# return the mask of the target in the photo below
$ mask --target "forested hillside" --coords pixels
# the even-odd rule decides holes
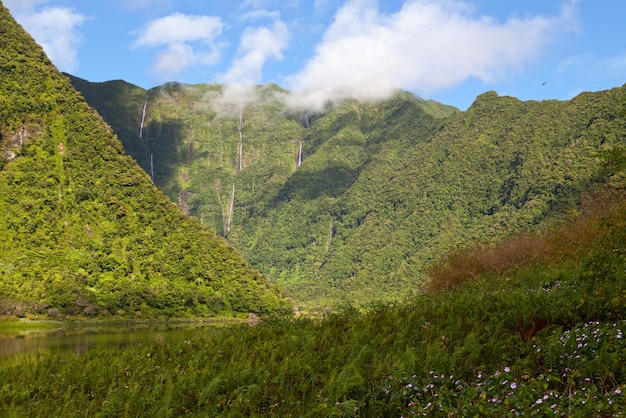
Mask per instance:
[[[348,101],[320,115],[291,111],[284,103],[285,92],[274,85],[258,86],[254,92],[225,104],[225,86],[168,84],[146,91],[119,81],[93,84],[73,77],[73,83],[119,134],[126,149],[175,203],[209,228],[226,237],[254,266],[280,284],[301,304],[310,308],[336,305],[344,301],[357,304],[375,299],[397,299],[416,289],[425,279],[425,267],[451,250],[476,243],[495,242],[516,232],[541,230],[554,221],[571,216],[580,193],[594,180],[599,152],[624,143],[626,88],[580,95],[570,101],[523,102],[491,92],[481,95],[465,113],[400,92],[390,100],[376,104],[362,104]]]
[[[73,88],[69,80],[55,69],[42,50],[0,4],[0,314],[100,315],[150,316],[163,315],[214,315],[218,314],[290,312],[290,305],[277,290],[220,238],[205,229],[194,219],[185,216],[151,183],[150,178],[124,151],[122,145],[110,129]]]

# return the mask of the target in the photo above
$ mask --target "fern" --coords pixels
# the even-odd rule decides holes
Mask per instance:
[[[342,368],[339,372],[334,373],[334,377],[329,385],[330,389],[329,403],[331,403],[335,405],[350,399],[354,392],[363,385],[365,380],[359,371],[354,366],[352,362]]]
[[[550,371],[558,368],[560,364],[561,349],[560,340],[559,342],[560,333],[555,333],[548,338],[545,345],[543,357],[543,364],[544,368]]]
[[[209,383],[201,392],[198,401],[198,406],[201,408],[208,405],[213,405],[216,403],[215,401],[220,392],[223,387],[223,380],[219,376],[215,376]]]

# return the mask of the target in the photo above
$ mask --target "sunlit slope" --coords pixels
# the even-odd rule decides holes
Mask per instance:
[[[206,315],[255,312],[289,311],[290,307],[276,289],[221,239],[205,229],[194,219],[186,217],[152,183],[148,175],[124,152],[122,145],[102,119],[73,88],[68,79],[55,69],[42,50],[12,18],[4,7],[0,7],[0,279],[0,313],[21,315],[31,313],[87,315]]]
[[[226,101],[229,91],[225,86],[167,83],[135,99],[133,133],[121,141],[172,200],[206,226],[227,238],[254,266],[284,287],[302,306],[313,308],[347,302],[359,304],[378,299],[400,299],[424,281],[426,266],[450,250],[474,242],[488,242],[522,231],[540,229],[568,213],[596,171],[598,152],[624,142],[624,88],[581,95],[569,101],[524,102],[492,92],[483,94],[464,112],[402,92],[382,103],[364,104],[348,101],[323,113],[292,111],[284,103],[286,92],[274,85],[260,86],[239,100]],[[127,128],[124,119],[108,118],[109,123],[118,133]],[[104,115],[112,112],[93,95],[93,105]],[[144,104],[147,111],[141,128]]]

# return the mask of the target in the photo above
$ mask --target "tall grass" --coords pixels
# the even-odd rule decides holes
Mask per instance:
[[[591,188],[581,195],[576,216],[548,229],[541,234],[522,234],[507,238],[495,245],[480,245],[455,251],[428,267],[427,272],[430,279],[425,287],[427,291],[436,291],[447,290],[480,276],[491,273],[501,274],[515,268],[521,268],[536,264],[554,265],[583,257],[595,240],[608,233],[617,219],[621,217],[626,207],[626,195],[624,189],[604,185]]]
[[[6,360],[0,367],[0,416],[144,417],[162,416],[389,417],[417,415],[440,416],[511,416],[520,415],[612,416],[626,408],[626,343],[625,303],[615,295],[626,294],[625,275],[611,269],[599,274],[605,256],[622,257],[599,242],[584,261],[516,270],[505,275],[486,275],[449,291],[422,295],[405,304],[372,306],[365,311],[348,308],[321,318],[272,319],[255,326],[233,326],[205,339],[177,343],[155,342],[115,349],[100,348],[81,353],[41,354]],[[615,230],[613,238],[626,235]]]
[[[239,417],[243,416],[302,417],[491,416],[619,416],[626,407],[626,221],[624,201],[606,190],[590,191],[581,201],[580,216],[541,235],[516,238],[499,248],[479,249],[462,263],[450,263],[450,272],[472,270],[446,291],[426,292],[403,304],[374,305],[363,311],[348,307],[320,318],[271,319],[254,326],[232,326],[204,339],[171,344],[158,338],[153,342],[119,348],[99,348],[80,353],[41,353],[5,360],[0,364],[0,416],[15,417],[181,417]]]

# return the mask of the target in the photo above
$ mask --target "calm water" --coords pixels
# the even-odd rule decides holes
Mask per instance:
[[[32,331],[10,334],[0,334],[0,360],[27,353],[69,351],[80,353],[95,347],[118,346],[159,342],[160,343],[190,341],[203,337],[213,336],[219,327],[208,325],[161,326],[120,327],[68,329],[60,328],[56,330],[38,331]]]

